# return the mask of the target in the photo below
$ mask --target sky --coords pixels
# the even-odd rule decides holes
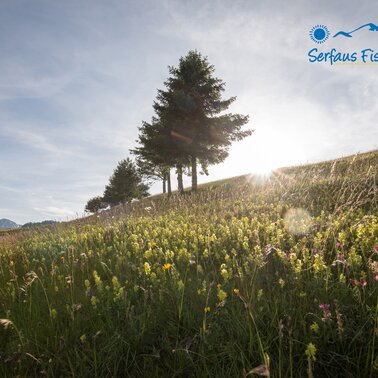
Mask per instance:
[[[357,64],[331,65],[327,62],[309,62],[308,51],[314,48],[326,52],[333,48],[345,53],[368,48],[378,51],[378,33],[363,29],[349,37],[331,38],[339,30],[349,31],[368,22],[378,23],[378,9],[375,0],[359,3],[355,1],[202,1],[52,0],[0,0],[0,218],[8,218],[20,224],[48,219],[67,220],[82,216],[87,199],[101,194],[118,162],[129,156],[129,149],[135,147],[139,126],[153,116],[152,102],[168,76],[168,66],[177,66],[180,58],[195,48],[215,66],[215,75],[226,82],[225,98],[237,96],[229,111],[251,116],[247,128],[254,129],[253,135],[233,145],[224,163],[209,168],[209,176],[199,176],[199,183],[249,173],[261,173],[273,168],[326,160],[378,148],[378,64]],[[330,38],[322,44],[314,43],[308,32],[316,25],[326,25],[330,32]],[[151,191],[155,194],[161,190],[161,183],[155,183]],[[190,185],[190,178],[185,178],[186,185]]]

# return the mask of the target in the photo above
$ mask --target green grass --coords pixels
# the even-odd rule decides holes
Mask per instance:
[[[378,206],[377,201],[378,151],[353,157],[311,165],[279,169],[267,179],[251,176],[244,176],[203,185],[196,195],[151,198],[77,221],[31,230],[0,234],[0,318],[5,319],[0,326],[0,376],[119,376],[178,377],[195,376],[226,377],[253,376],[254,368],[269,370],[271,377],[373,377],[378,375],[378,276]]]

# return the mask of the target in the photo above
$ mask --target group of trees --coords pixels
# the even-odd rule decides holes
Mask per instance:
[[[120,161],[115,169],[106,186],[103,195],[92,198],[86,203],[85,211],[93,213],[109,206],[113,206],[122,203],[128,202],[133,199],[145,197],[149,195],[148,190],[150,186],[142,181],[142,177],[137,168],[131,159],[127,157],[127,159]]]
[[[197,179],[198,165],[207,174],[208,166],[222,162],[228,155],[228,150],[232,143],[251,135],[252,130],[242,130],[243,126],[248,123],[248,117],[239,114],[225,113],[237,97],[223,99],[222,94],[225,89],[225,84],[221,79],[214,77],[214,66],[210,64],[206,58],[196,51],[190,51],[186,56],[181,58],[178,67],[169,67],[169,77],[164,83],[164,89],[160,89],[153,104],[154,114],[150,122],[142,122],[137,140],[138,146],[130,151],[135,157],[136,166],[130,159],[123,160],[115,170],[105,191],[103,197],[97,197],[88,201],[87,207],[92,204],[96,208],[106,202],[111,205],[147,195],[148,184],[143,183],[143,179],[148,181],[163,180],[163,192],[171,196],[171,170],[175,169],[177,174],[178,192],[183,194],[183,174],[191,175],[192,191],[197,191]]]
[[[192,191],[197,191],[197,168],[198,164],[206,175],[208,166],[222,162],[228,155],[228,150],[232,142],[240,140],[252,134],[251,130],[241,131],[242,126],[248,122],[248,117],[238,114],[224,113],[237,98],[222,99],[222,94],[225,89],[225,84],[221,79],[214,77],[214,66],[209,64],[208,60],[196,51],[190,51],[186,56],[181,58],[178,67],[169,67],[170,76],[164,83],[165,88],[159,91],[153,107],[155,113],[150,122],[144,122],[139,129],[138,147],[130,151],[136,156],[136,160],[142,174],[151,177],[163,180],[163,192],[167,183],[168,194],[171,195],[170,172],[172,168],[176,168],[178,187],[178,192],[183,193],[183,173],[191,174],[192,184]]]

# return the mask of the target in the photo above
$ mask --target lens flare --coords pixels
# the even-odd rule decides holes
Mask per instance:
[[[288,210],[285,215],[284,218],[285,227],[288,232],[297,235],[303,235],[308,233],[313,223],[312,219],[310,215],[307,210],[300,208],[293,209]]]

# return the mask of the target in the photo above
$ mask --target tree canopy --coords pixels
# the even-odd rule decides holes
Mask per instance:
[[[89,213],[95,213],[105,206],[104,205],[103,199],[101,196],[97,196],[88,200],[87,205],[86,203],[85,211]]]
[[[109,180],[109,184],[106,185],[103,197],[103,201],[113,206],[120,203],[130,202],[133,199],[144,197],[148,195],[148,185],[142,182],[142,179],[130,157],[119,162],[112,175]]]
[[[191,51],[185,56],[180,59],[178,67],[169,67],[169,77],[164,83],[165,89],[158,90],[158,94],[153,106],[155,113],[151,123],[144,122],[139,129],[138,147],[133,150],[136,155],[154,164],[170,168],[177,167],[179,185],[182,178],[182,167],[191,166],[192,190],[197,190],[197,164],[199,163],[206,172],[209,165],[220,163],[228,156],[228,150],[232,143],[251,135],[252,130],[241,130],[248,121],[248,116],[237,114],[225,113],[237,97],[223,99],[222,95],[225,89],[225,83],[214,75],[215,68],[198,51]]]

